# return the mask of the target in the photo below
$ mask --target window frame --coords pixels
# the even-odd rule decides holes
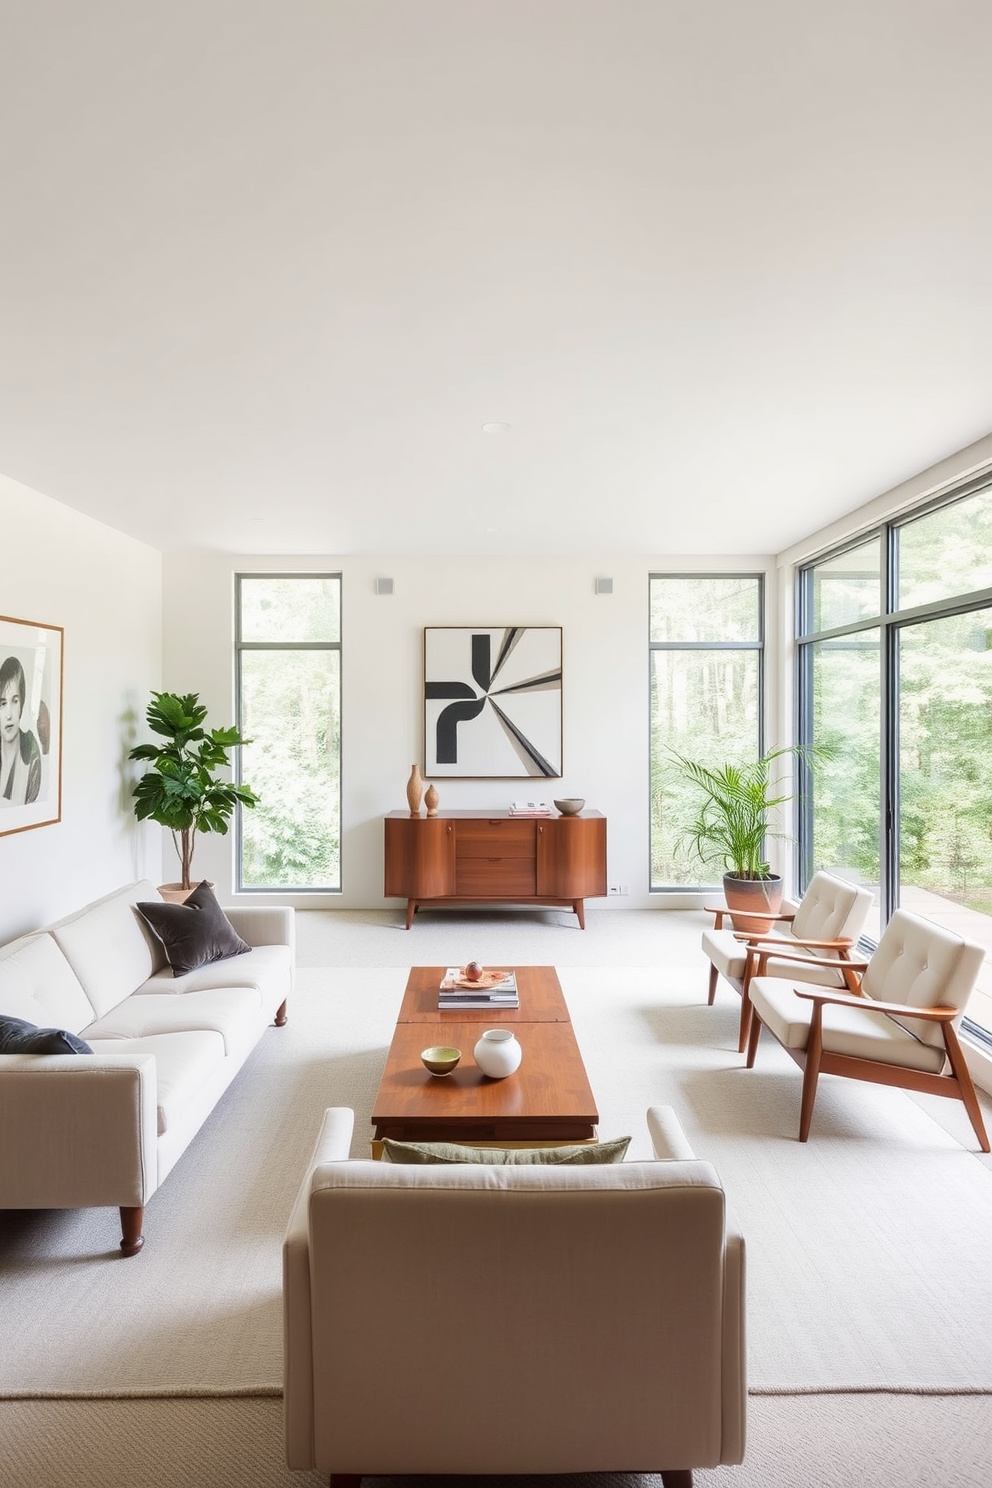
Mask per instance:
[[[344,586],[343,574],[341,570],[301,571],[271,570],[247,570],[234,573],[234,672],[235,710],[238,730],[243,732],[242,656],[248,652],[283,651],[329,651],[338,653],[339,704],[343,704],[343,642]],[[274,642],[244,640],[242,590],[244,581],[266,580],[336,580],[338,585],[338,639],[334,641]],[[243,814],[240,805],[236,813],[235,832],[235,892],[242,894],[340,894],[343,890],[344,869],[343,832],[339,832],[338,881],[336,885],[285,885],[273,886],[245,885],[243,870]],[[343,705],[340,709],[341,742],[338,763],[338,822],[342,820],[343,794]],[[243,750],[239,747],[235,753],[233,773],[236,781],[242,783]]]
[[[709,891],[720,886],[713,884],[654,884],[652,874],[652,850],[653,820],[650,808],[654,764],[651,709],[653,672],[652,655],[659,651],[757,651],[757,758],[764,754],[766,734],[767,584],[767,574],[764,570],[738,569],[709,569],[703,570],[681,569],[648,572],[648,797],[649,801],[648,868],[647,877],[649,894],[689,894]],[[657,580],[730,580],[735,579],[757,581],[758,637],[753,641],[670,641],[658,642],[651,639],[651,606],[652,584]]]

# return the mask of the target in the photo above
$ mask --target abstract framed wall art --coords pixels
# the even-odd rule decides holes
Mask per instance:
[[[63,628],[0,615],[0,836],[58,822],[61,818],[62,764]]]
[[[437,777],[493,778],[560,777],[562,773],[562,629],[550,626],[424,627],[425,715],[425,775]]]

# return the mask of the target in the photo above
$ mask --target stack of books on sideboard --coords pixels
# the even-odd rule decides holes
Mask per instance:
[[[486,973],[484,986],[465,977],[463,969],[456,967],[448,967],[439,989],[439,1010],[477,1008],[490,1009],[494,1012],[519,1008],[519,998],[515,974],[511,971]]]
[[[550,817],[554,814],[549,803],[545,801],[519,801],[515,800],[510,803],[508,814],[512,817]]]

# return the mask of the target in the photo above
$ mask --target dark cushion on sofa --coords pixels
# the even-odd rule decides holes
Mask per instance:
[[[252,949],[236,932],[219,904],[208,882],[204,879],[183,903],[138,902],[136,908],[163,945],[167,959],[175,976],[182,975],[208,963],[248,952]]]
[[[0,1054],[93,1054],[91,1046],[76,1035],[61,1029],[40,1027],[27,1021],[6,1015],[0,1015]]]

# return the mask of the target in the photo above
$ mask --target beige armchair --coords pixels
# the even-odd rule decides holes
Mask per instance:
[[[822,871],[815,873],[796,910],[766,915],[748,910],[748,918],[768,921],[761,933],[738,932],[723,925],[731,915],[725,906],[706,906],[715,917],[714,927],[703,931],[701,947],[711,962],[708,991],[708,1005],[713,1005],[720,974],[742,996],[738,1051],[745,1051],[751,1024],[749,985],[756,949],[780,950],[790,956],[809,950],[817,959],[801,974],[792,961],[782,962],[769,955],[764,958],[764,975],[793,977],[804,974],[809,981],[842,989],[846,983],[842,974],[823,961],[847,960],[861,933],[873,901],[872,891]]]
[[[744,1241],[727,1216],[724,1192],[711,1165],[695,1160],[669,1108],[652,1108],[647,1118],[658,1160],[599,1166],[405,1166],[347,1158],[353,1113],[329,1109],[284,1241],[285,1399],[286,1455],[290,1469],[327,1471],[333,1485],[357,1485],[363,1474],[497,1474],[660,1471],[666,1488],[689,1488],[693,1468],[740,1463],[744,1455],[746,1402]]]
[[[984,1153],[991,1151],[984,1120],[956,1030],[985,958],[985,948],[906,910],[894,912],[870,961],[850,963],[844,970],[851,991],[827,989],[807,981],[808,963],[793,966],[798,979],[791,984],[764,974],[768,950],[758,950],[749,990],[754,1014],[746,1065],[753,1067],[762,1028],[767,1027],[804,1071],[799,1140],[808,1139],[819,1075],[823,1072],[962,1100]]]

